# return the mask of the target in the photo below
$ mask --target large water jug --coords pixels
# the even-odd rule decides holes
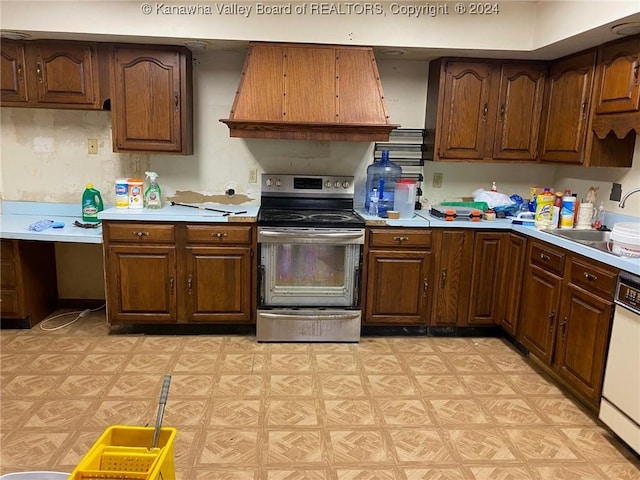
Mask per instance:
[[[386,211],[394,209],[394,199],[395,183],[400,179],[402,171],[401,167],[389,160],[389,152],[385,150],[382,152],[380,161],[372,164],[367,168],[367,180],[365,202],[365,207],[368,211],[371,200],[370,199],[374,189],[377,189],[378,201],[378,215],[381,217],[387,217]]]
[[[394,210],[399,211],[399,218],[404,219],[409,219],[413,218],[415,210],[416,188],[416,181],[409,179],[401,179],[395,182],[394,203]]]

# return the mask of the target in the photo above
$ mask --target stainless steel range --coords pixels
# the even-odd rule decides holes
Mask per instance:
[[[259,304],[257,315],[257,341],[348,342],[359,342],[361,322],[360,301],[360,287],[362,251],[365,236],[363,219],[353,212],[353,177],[287,175],[266,175],[262,176],[261,208],[258,217],[258,242],[260,254]]]

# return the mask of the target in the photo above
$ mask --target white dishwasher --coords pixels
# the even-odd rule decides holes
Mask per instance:
[[[599,417],[605,424],[636,452],[640,454],[640,277],[622,271],[619,276],[616,290],[614,318],[604,378],[604,382]]]

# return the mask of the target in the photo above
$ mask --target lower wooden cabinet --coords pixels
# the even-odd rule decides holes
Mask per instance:
[[[488,231],[474,233],[472,272],[468,319],[467,323],[471,326],[488,326],[498,324],[498,306],[501,283],[501,261],[503,246],[507,236],[503,232]]]
[[[604,368],[613,314],[613,296],[618,272],[614,269],[536,240],[530,240],[528,247],[518,340],[574,392],[594,408],[599,404],[604,375]]]
[[[520,311],[520,300],[523,290],[523,285],[527,239],[515,233],[509,233],[504,240],[505,244],[502,256],[500,269],[502,276],[500,282],[501,286],[500,289],[498,307],[498,317],[497,322],[509,336],[515,337],[517,330]]]
[[[368,230],[368,251],[366,255],[366,293],[364,325],[419,325],[426,326],[428,322],[431,294],[429,282],[431,273],[431,231],[424,229],[393,229],[378,228]]]
[[[254,323],[255,287],[255,269],[253,263],[255,248],[255,225],[230,226],[218,224],[187,225],[181,224],[121,222],[103,222],[107,287],[107,316],[111,324],[134,323]]]
[[[55,253],[54,243],[50,242],[19,240],[8,240],[2,239],[0,243],[0,326],[27,328],[31,328],[55,310],[58,298]]]

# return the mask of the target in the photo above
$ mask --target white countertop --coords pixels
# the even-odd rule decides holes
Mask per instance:
[[[106,209],[97,215],[101,220],[135,221],[198,222],[256,222],[259,205],[236,205],[202,204],[201,207],[205,207],[234,212],[245,212],[238,214],[232,214],[224,217],[222,213],[199,208],[195,208],[165,203],[161,209],[134,209],[118,208],[114,207]]]
[[[2,213],[0,217],[0,238],[11,239],[85,243],[102,243],[102,227],[93,228],[83,228],[73,225],[76,220],[83,223],[80,204],[70,204],[39,202],[2,201]],[[40,232],[28,230],[29,225],[41,220],[50,220],[64,223],[64,228],[48,228]]]

